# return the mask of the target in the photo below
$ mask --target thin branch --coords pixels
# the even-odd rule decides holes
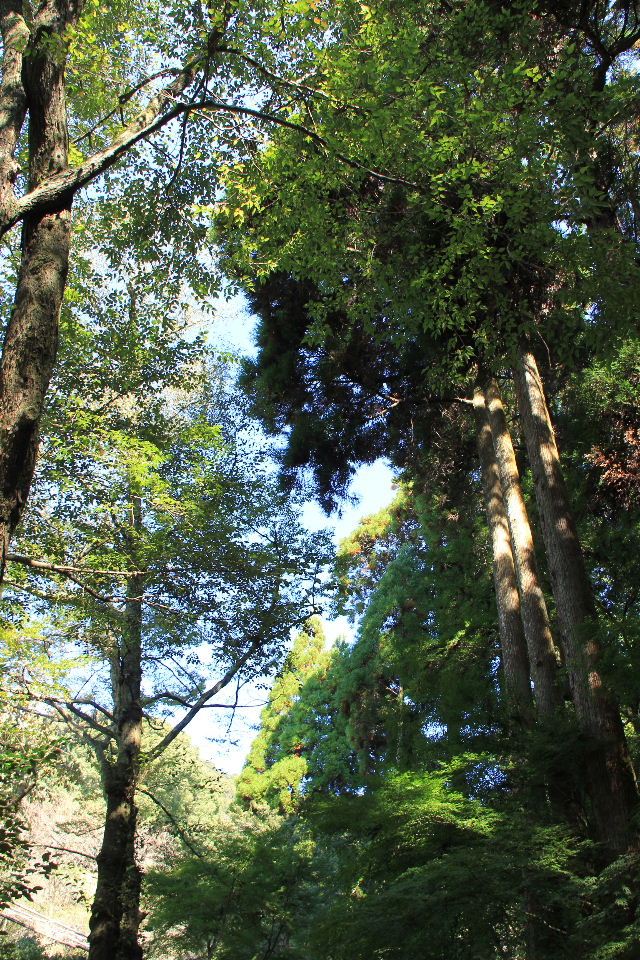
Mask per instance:
[[[337,159],[349,166],[359,170],[383,182],[407,186],[420,192],[425,192],[416,182],[400,177],[395,177],[369,167],[341,152],[334,149],[325,138],[308,127],[272,113],[267,113],[262,111],[239,105],[227,103],[215,100],[204,100],[194,104],[188,105],[189,110],[197,114],[201,110],[211,109],[254,118],[278,126],[298,132],[311,139],[316,145],[321,146]]]
[[[111,612],[115,614],[119,618],[123,618],[124,614],[113,605],[113,601],[119,599],[114,596],[106,596],[100,593],[70,572],[61,573],[95,599],[110,608]]]
[[[90,855],[83,852],[64,847],[28,842],[27,846],[31,848],[36,848],[45,849],[63,852],[95,861],[96,857],[94,855]]]
[[[251,643],[244,655],[229,668],[222,678],[202,694],[191,706],[185,715],[159,743],[146,755],[149,761],[156,759],[176,738],[187,726],[204,706],[218,693],[227,686],[236,675],[246,664],[257,650],[264,644],[261,637]]]
[[[232,712],[227,725],[226,732],[226,736],[229,736],[235,719],[236,711],[238,704],[241,686],[239,677],[236,681],[236,687],[234,703],[232,705]]]
[[[7,561],[12,561],[31,568],[47,570],[64,574],[79,574],[100,575],[122,577],[132,577],[144,575],[147,571],[143,570],[128,571],[108,569],[95,569],[70,565],[60,565],[44,561],[35,560],[27,556],[13,553],[8,553],[6,556]]]
[[[174,828],[179,838],[190,851],[199,859],[204,861],[206,859],[203,855],[191,842],[188,838],[185,832],[181,827],[174,816],[160,800],[148,790],[138,786],[137,792],[146,796],[154,802],[163,812]]]
[[[190,708],[193,703],[168,691],[164,691],[144,700],[145,708],[162,701],[170,701],[178,704],[186,708]],[[224,703],[215,702],[217,703],[207,703],[200,709],[250,709],[265,706],[267,702],[259,704],[249,704],[245,705]]]
[[[42,702],[47,704],[52,707],[73,727],[77,729],[77,725],[67,716],[62,708],[66,708],[71,714],[82,722],[101,734],[109,741],[113,739],[114,735],[109,729],[77,708],[72,702],[54,698],[42,697]],[[91,739],[97,743],[94,738]]]
[[[251,65],[263,75],[273,82],[297,90],[310,93],[335,103],[341,103],[337,99],[332,97],[323,90],[310,86],[301,82],[292,81],[273,72],[266,67],[257,60],[249,55],[237,49],[230,47],[222,47],[219,52],[236,56]],[[354,106],[353,110],[362,110]]]

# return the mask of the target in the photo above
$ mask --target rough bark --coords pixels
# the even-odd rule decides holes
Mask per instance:
[[[489,417],[510,532],[521,607],[522,619],[534,689],[536,707],[539,718],[550,720],[562,704],[562,698],[558,680],[558,664],[546,604],[537,571],[532,533],[522,491],[515,454],[497,383],[492,379],[486,389]]]
[[[480,386],[475,386],[473,403],[477,432],[483,491],[488,525],[492,544],[494,585],[496,598],[506,698],[510,712],[516,722],[527,724],[531,718],[533,709],[526,641],[521,616],[520,599],[506,511],[484,392]]]
[[[30,37],[30,32],[23,15],[23,0],[1,0],[0,5],[0,27],[3,45],[2,72],[2,81],[0,85],[0,210],[4,208],[9,200],[14,194],[14,184],[19,171],[15,156],[17,142],[21,132],[26,112],[26,95],[22,79],[23,51]]]
[[[125,621],[118,658],[112,665],[112,679],[116,733],[116,758],[112,761],[103,755],[102,761],[103,783],[107,805],[102,847],[97,858],[98,881],[90,919],[89,960],[142,960],[142,952],[139,942],[141,875],[135,856],[137,812],[135,797],[139,769],[142,735],[141,681],[142,677],[142,596],[144,588],[144,574],[138,574],[128,579]],[[135,497],[132,509],[133,531],[141,525],[141,503]]]
[[[5,336],[0,373],[0,577],[3,572],[8,543],[20,518],[34,472],[38,441],[38,426],[57,351],[59,314],[68,268],[71,220],[71,197],[63,197],[49,209],[24,220],[21,244],[21,263],[13,308]],[[34,21],[28,52],[22,64],[22,88],[17,81],[17,52],[11,64],[11,88],[14,92],[13,105],[7,89],[3,109],[4,189],[11,187],[15,172],[12,149],[18,136],[26,103],[29,113],[29,182],[32,189],[68,166],[68,139],[64,83],[64,57],[50,54],[50,45],[76,17],[77,10],[74,4],[48,2],[41,6]],[[11,19],[19,30],[20,20],[13,11]],[[25,42],[22,30],[19,43]]]
[[[221,33],[216,29],[210,34],[206,52],[172,71],[176,79],[152,97],[144,109],[111,145],[76,168],[69,168],[64,72],[65,66],[63,31],[78,19],[84,0],[43,0],[32,20],[23,15],[23,0],[0,0],[0,26],[3,42],[2,81],[0,85],[0,235],[22,220],[21,263],[14,303],[5,336],[0,369],[0,583],[3,576],[7,547],[21,517],[32,480],[37,456],[39,423],[57,352],[59,314],[68,270],[72,200],[75,192],[105,171],[134,145],[189,109],[189,104],[175,101],[203,70],[220,43]],[[27,114],[29,125],[29,189],[19,197],[14,187],[19,171],[15,156],[22,127]]]
[[[591,739],[592,747],[587,759],[587,776],[595,824],[600,839],[613,854],[625,851],[637,838],[631,828],[631,819],[638,805],[638,790],[617,703],[604,684],[599,668],[600,651],[595,603],[580,544],[573,519],[557,446],[541,379],[535,357],[527,346],[522,345],[515,373],[519,405],[527,448],[534,477],[536,494],[560,630],[563,653],[578,722]]]

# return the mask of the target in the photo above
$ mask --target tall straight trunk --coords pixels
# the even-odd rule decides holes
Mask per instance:
[[[511,714],[517,722],[526,724],[531,720],[533,709],[526,642],[521,615],[521,607],[508,522],[484,391],[477,384],[474,390],[473,406],[477,432],[483,491],[488,525],[492,544],[494,586],[497,606],[506,699]]]
[[[522,491],[515,454],[497,383],[491,379],[486,390],[490,424],[509,526],[520,599],[522,618],[538,716],[549,721],[562,705],[562,698],[558,680],[558,664],[546,604],[537,571],[532,533]]]
[[[141,684],[142,676],[142,596],[144,588],[144,574],[128,578],[124,626],[118,660],[113,664],[112,675],[117,751],[115,761],[102,759],[103,783],[107,805],[102,847],[97,858],[98,882],[90,919],[89,960],[142,960],[142,952],[139,942],[141,875],[135,856],[137,809],[135,800],[142,736]],[[141,501],[135,497],[132,509],[132,526],[135,532],[141,525]]]
[[[595,824],[600,839],[614,855],[624,851],[638,840],[631,826],[631,819],[638,806],[638,790],[617,703],[603,682],[599,669],[600,654],[595,603],[580,544],[573,519],[554,433],[536,360],[528,345],[521,345],[515,375],[524,434],[534,478],[536,494],[560,629],[564,656],[577,718],[581,726],[591,737],[593,748],[587,755],[587,777]]]
[[[9,541],[20,519],[33,477],[37,452],[39,422],[57,351],[59,313],[68,270],[71,223],[71,197],[57,201],[46,213],[29,216],[24,220],[21,243],[21,263],[13,308],[5,336],[0,371],[0,580],[2,576]],[[13,108],[8,91],[3,90],[1,143],[2,153],[3,195],[11,186],[15,171],[10,143],[17,135],[26,106],[29,111],[29,186],[33,189],[50,176],[64,170],[68,164],[68,145],[63,56],[51,56],[51,43],[61,43],[61,34],[77,15],[76,4],[47,0],[38,10],[34,20],[28,49],[22,65],[20,87],[13,63]],[[20,25],[21,19],[14,9],[10,23]]]

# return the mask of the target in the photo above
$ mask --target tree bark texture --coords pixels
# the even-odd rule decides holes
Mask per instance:
[[[9,541],[20,519],[33,477],[37,453],[39,421],[57,353],[59,315],[68,269],[71,222],[71,196],[61,199],[49,209],[24,219],[22,231],[20,269],[13,308],[5,335],[0,374],[0,576],[3,572]],[[75,5],[61,1],[43,3],[35,17],[27,52],[22,63],[20,85],[17,75],[17,55],[15,50],[9,89],[3,89],[0,137],[2,185],[4,193],[11,186],[17,170],[13,155],[26,104],[29,114],[29,185],[34,188],[51,176],[65,169],[68,163],[68,139],[64,81],[64,56],[51,54],[51,44],[61,40],[61,34],[78,14]],[[19,31],[21,16],[13,9],[9,19]]]
[[[23,15],[23,0],[0,0],[0,28],[3,42],[2,81],[0,85],[0,210],[6,208],[13,198],[15,182],[19,169],[15,156],[17,142],[21,132],[26,113],[26,95],[22,81],[23,51],[30,37],[30,32]]]
[[[562,698],[558,680],[558,664],[544,596],[539,580],[536,564],[533,538],[522,490],[514,449],[499,390],[495,380],[490,380],[486,392],[490,424],[501,482],[511,539],[520,599],[522,618],[538,716],[549,721],[562,705]]]
[[[127,586],[126,623],[123,632],[119,659],[112,672],[116,729],[116,757],[113,761],[102,757],[103,782],[107,806],[102,846],[97,858],[98,882],[90,919],[89,960],[142,960],[142,951],[138,941],[140,914],[141,873],[135,858],[137,811],[135,796],[139,767],[142,733],[141,682],[142,670],[142,594],[144,587],[144,574],[129,579]]]
[[[517,723],[526,724],[531,719],[533,707],[526,642],[521,616],[520,600],[508,522],[484,392],[480,386],[475,386],[473,403],[477,432],[483,491],[488,525],[491,539],[493,559],[493,576],[497,608],[506,698],[511,716]]]
[[[617,703],[604,684],[598,665],[600,654],[595,603],[581,548],[572,515],[556,442],[537,362],[527,344],[520,347],[515,375],[524,434],[534,478],[536,495],[555,600],[565,663],[578,722],[591,739],[592,748],[589,754],[587,775],[595,825],[600,839],[613,854],[624,852],[637,839],[631,828],[631,818],[638,805],[638,792],[635,774],[630,758]]]

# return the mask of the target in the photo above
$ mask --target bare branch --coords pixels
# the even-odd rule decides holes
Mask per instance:
[[[83,723],[100,733],[109,741],[114,737],[113,732],[93,718],[89,716],[75,706],[74,702],[48,697],[42,697],[42,702],[47,704],[57,711],[72,727],[77,729],[77,725],[66,714],[64,708]]]
[[[48,844],[41,844],[28,842],[27,846],[31,848],[36,848],[52,850],[60,852],[63,852],[95,861],[96,857],[92,855],[79,851],[64,847],[50,845]]]
[[[138,786],[137,791],[152,800],[165,815],[172,825],[178,836],[184,844],[198,859],[203,860],[205,859],[202,854],[191,842],[184,831],[181,827],[176,819],[164,804],[148,790]]]
[[[227,686],[252,657],[263,645],[263,639],[259,638],[251,643],[242,657],[237,660],[217,682],[203,693],[190,707],[185,715],[160,742],[146,755],[149,761],[156,759],[176,738],[187,726],[204,706],[218,693]]]
[[[191,702],[175,694],[168,691],[163,691],[151,697],[144,700],[145,707],[164,701],[170,701],[178,704],[186,708],[191,708],[192,704]],[[216,703],[207,703],[200,709],[252,709],[265,706],[267,701],[257,704],[248,704],[244,705],[215,702]]]

